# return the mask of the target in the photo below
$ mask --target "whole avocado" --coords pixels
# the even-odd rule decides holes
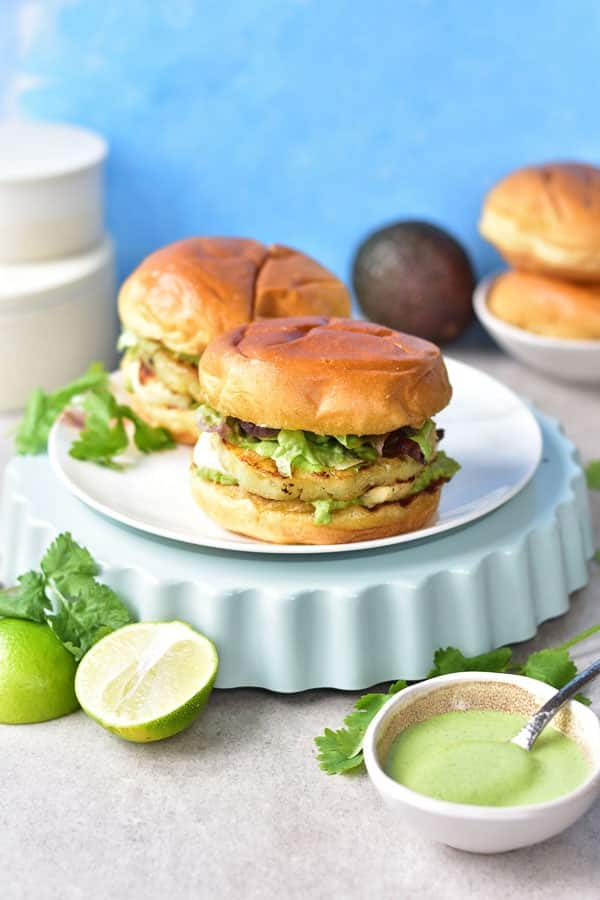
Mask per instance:
[[[440,343],[451,341],[464,331],[473,318],[472,297],[475,281],[472,265],[463,247],[446,231],[428,222],[407,220],[394,223],[373,232],[360,244],[354,259],[352,273],[353,286],[361,308],[367,317],[389,327]]]

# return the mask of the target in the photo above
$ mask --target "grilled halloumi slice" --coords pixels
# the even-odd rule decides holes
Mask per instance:
[[[268,499],[283,500],[297,499],[308,502],[320,499],[350,500],[366,494],[372,489],[382,486],[395,488],[395,500],[410,493],[410,484],[402,488],[397,485],[408,482],[422,471],[423,465],[408,457],[396,459],[380,458],[376,462],[350,469],[315,472],[294,471],[291,477],[281,476],[274,461],[260,456],[252,450],[241,448],[222,439],[218,434],[212,433],[201,439],[209,442],[213,453],[219,460],[221,470],[235,478],[241,487],[250,492]]]

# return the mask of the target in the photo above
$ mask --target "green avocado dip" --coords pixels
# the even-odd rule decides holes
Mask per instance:
[[[549,725],[529,752],[509,743],[527,721],[523,716],[502,711],[473,709],[440,714],[406,728],[392,743],[385,766],[386,773],[396,781],[416,792],[441,800],[457,803],[490,806],[511,806],[545,802],[570,792],[582,783],[589,775],[590,765],[579,745]]]

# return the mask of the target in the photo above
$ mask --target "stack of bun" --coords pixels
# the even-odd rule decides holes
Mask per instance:
[[[487,304],[494,315],[513,325],[541,335],[570,339],[589,340],[600,339],[600,168],[580,163],[553,163],[519,169],[500,181],[485,197],[479,230],[514,268],[494,279]]]

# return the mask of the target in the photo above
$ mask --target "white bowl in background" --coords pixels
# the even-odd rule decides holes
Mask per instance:
[[[411,710],[423,719],[438,712],[471,708],[505,709],[530,715],[556,692],[553,688],[536,680],[517,675],[476,672],[466,672],[441,676],[412,686],[396,694],[380,711],[369,726],[364,741],[364,755],[368,774],[383,799],[396,813],[400,822],[428,838],[465,851],[481,853],[499,853],[535,844],[556,835],[571,825],[589,809],[600,792],[600,722],[592,710],[577,702],[570,702],[556,717],[555,724],[569,736],[576,739],[588,756],[590,763],[590,776],[574,791],[546,803],[507,807],[465,805],[438,800],[418,793],[400,784],[387,775],[383,766],[392,741],[402,729],[402,714],[415,704],[423,705],[421,711]]]
[[[556,378],[585,383],[600,383],[600,340],[579,340],[545,336],[519,328],[499,318],[491,312],[487,301],[491,285],[497,275],[491,275],[481,281],[477,286],[474,293],[474,308],[479,321],[488,332],[506,352],[530,366]]]
[[[104,226],[103,165],[107,152],[106,141],[93,132],[67,125],[47,122],[18,120],[0,125],[0,260],[12,262],[32,261],[76,254],[102,241]]]
[[[51,261],[22,264],[0,264],[0,411],[14,410],[24,405],[32,388],[40,387],[48,391],[55,389],[83,373],[91,361],[99,360],[111,369],[116,356],[115,350],[117,327],[114,274],[114,248],[111,240],[107,237],[93,249],[78,255]]]

